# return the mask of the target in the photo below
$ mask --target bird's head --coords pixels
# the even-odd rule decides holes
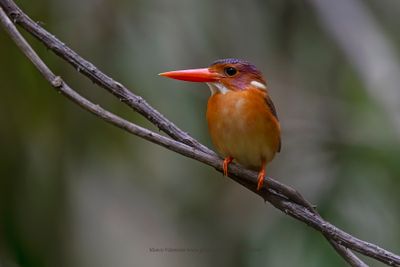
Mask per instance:
[[[243,60],[228,58],[230,59],[222,59],[216,61],[206,68],[182,70],[160,73],[159,75],[179,80],[195,82],[206,82],[210,88],[212,93],[226,93],[230,91],[238,91],[253,88],[264,90],[266,90],[266,82],[262,76],[261,72],[252,64]]]

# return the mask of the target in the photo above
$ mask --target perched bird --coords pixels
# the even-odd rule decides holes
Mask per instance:
[[[253,64],[243,60],[229,58],[216,61],[206,68],[182,70],[160,73],[159,75],[179,80],[195,82],[205,82],[211,90],[211,96],[208,101],[206,117],[212,141],[219,153],[224,157],[223,168],[224,176],[228,175],[228,165],[234,160],[246,167],[259,172],[257,190],[262,188],[265,175],[265,167],[281,149],[280,126],[275,108],[267,90],[266,82],[261,73]]]

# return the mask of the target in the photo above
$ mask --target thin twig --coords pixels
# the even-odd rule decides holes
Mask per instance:
[[[288,198],[284,193],[288,187],[273,180],[268,179],[268,183],[271,183],[277,190],[271,187],[267,190],[255,191],[256,177],[255,173],[241,168],[237,165],[233,165],[230,169],[233,179],[259,195],[287,214],[308,224],[325,235],[343,257],[353,266],[368,266],[346,249],[346,247],[379,260],[391,266],[400,266],[400,257],[375,245],[358,239],[348,234],[322,219],[310,206],[298,192],[292,189],[305,203],[297,203],[292,199]],[[91,112],[106,121],[116,126],[166,148],[209,165],[221,171],[222,161],[215,153],[209,153],[174,140],[134,124],[119,117],[96,105],[79,95],[49,69],[33,50],[26,41],[19,33],[0,7],[0,15],[1,21],[7,31],[18,46],[39,70],[46,79],[50,82],[52,86],[85,109]],[[282,186],[285,190],[282,192],[278,191]],[[1,0],[0,5],[4,4]]]

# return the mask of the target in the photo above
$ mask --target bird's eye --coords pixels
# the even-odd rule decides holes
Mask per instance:
[[[224,70],[225,73],[229,76],[234,76],[237,72],[237,70],[233,67],[226,67]]]

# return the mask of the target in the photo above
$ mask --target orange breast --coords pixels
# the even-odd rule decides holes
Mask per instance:
[[[263,161],[268,162],[272,160],[280,145],[280,128],[278,120],[274,117],[267,105],[265,96],[266,92],[256,89],[250,89],[241,91],[230,91],[225,94],[219,93],[213,94],[208,101],[207,116],[208,125],[211,138],[217,150],[225,157],[230,156],[246,167],[257,170],[261,167]]]

